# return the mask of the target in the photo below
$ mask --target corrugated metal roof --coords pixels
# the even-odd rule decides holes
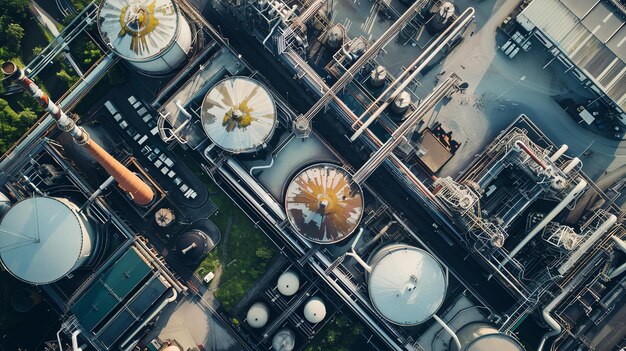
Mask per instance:
[[[531,23],[552,39],[570,60],[589,75],[601,89],[623,109],[626,109],[626,82],[624,77],[626,72],[626,28],[624,19],[610,7],[602,1],[558,0],[535,0],[524,9],[518,18],[519,22],[525,24]]]

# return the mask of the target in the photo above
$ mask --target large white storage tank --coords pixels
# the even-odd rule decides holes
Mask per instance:
[[[118,55],[140,70],[150,73],[168,73],[184,62],[191,48],[192,40],[192,35],[189,25],[185,19],[179,12],[175,3],[171,0],[102,0],[98,14],[98,27],[101,37],[114,51]]]
[[[461,350],[458,349],[455,343],[450,343],[450,351],[520,351],[524,351],[524,347],[514,338],[508,335],[501,333],[491,325],[483,322],[476,322],[465,325],[456,333],[462,348]]]
[[[368,288],[371,302],[384,318],[395,324],[406,326],[417,325],[431,318],[443,304],[447,288],[447,282],[444,271],[441,265],[434,257],[424,250],[404,244],[392,244],[382,248],[373,255],[369,263],[371,270],[368,281]]]
[[[66,276],[86,262],[90,257],[94,246],[96,231],[95,227],[74,203],[66,199],[49,197],[32,197],[15,203],[5,214],[0,223],[0,260],[8,272],[17,278],[27,283],[39,285],[52,283]]]

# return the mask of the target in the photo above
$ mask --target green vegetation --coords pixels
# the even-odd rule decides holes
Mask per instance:
[[[0,0],[0,8],[6,9],[0,13],[0,60],[6,60],[18,56],[20,49],[22,40],[24,37],[24,27],[29,17],[28,0]]]
[[[37,113],[32,110],[31,108],[27,107],[18,113],[13,110],[6,100],[0,98],[0,135],[2,136],[0,139],[0,154],[4,154],[13,144],[17,140],[23,135],[24,131],[28,129],[37,119]]]
[[[328,350],[341,351],[360,349],[359,345],[354,345],[357,343],[358,337],[363,330],[363,326],[359,323],[355,323],[349,319],[344,315],[339,315],[331,322],[327,324],[319,335],[314,339],[312,343],[307,346],[306,351],[324,351]]]
[[[71,2],[75,9],[79,12],[83,10],[86,6],[90,4],[93,0],[71,0]]]
[[[213,194],[210,199],[218,206],[218,211],[210,218],[220,230],[222,236],[222,240],[199,266],[196,271],[201,278],[211,271],[215,272],[219,267],[222,271],[216,295],[226,310],[230,310],[246,293],[253,286],[255,282],[264,272],[277,254],[275,246],[265,235],[227,195],[219,189],[201,169],[195,161],[185,154],[181,152],[183,158],[188,166]],[[227,225],[231,217],[232,224],[228,238],[225,240]]]

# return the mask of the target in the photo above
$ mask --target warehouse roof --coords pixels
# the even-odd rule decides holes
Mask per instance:
[[[569,59],[588,75],[605,93],[623,109],[626,109],[626,31],[625,20],[622,14],[603,1],[557,0],[535,0],[526,7],[518,17],[517,21],[528,30],[536,27],[549,37]]]

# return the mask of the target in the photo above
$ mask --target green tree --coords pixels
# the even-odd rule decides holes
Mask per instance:
[[[78,81],[78,77],[69,74],[65,69],[61,69],[60,71],[56,73],[57,78],[58,78],[66,83],[68,88],[72,86]]]
[[[92,40],[88,41],[85,41],[81,52],[81,59],[85,66],[89,67],[101,56],[101,52]]]
[[[8,150],[23,134],[34,122],[37,118],[37,114],[30,109],[25,109],[18,113],[13,110],[6,100],[0,98],[0,134],[3,138],[0,138],[0,154],[2,154]]]
[[[16,56],[18,56],[19,50],[21,46],[21,42],[24,36],[24,31],[23,27],[19,24],[15,23],[10,23],[6,28],[1,31],[4,33],[0,33],[0,37],[4,40],[0,40],[0,42],[6,43],[2,46],[7,50],[4,53],[5,59]]]
[[[255,250],[257,251],[255,253],[256,257],[266,260],[270,260],[268,259],[272,258],[273,254],[272,250],[266,247],[261,247]]]
[[[43,52],[43,48],[39,46],[37,46],[33,48],[32,52],[32,56],[31,60],[32,60],[38,56]]]

